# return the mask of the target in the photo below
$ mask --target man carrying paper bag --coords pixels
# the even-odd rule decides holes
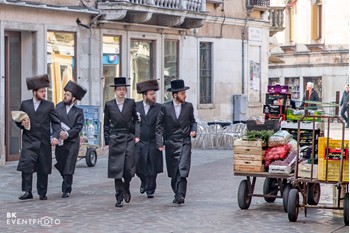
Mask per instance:
[[[29,116],[25,112],[21,111],[13,111],[11,113],[12,115],[12,119],[16,122],[22,123],[23,127],[27,130],[30,130],[31,127],[30,122]]]
[[[20,108],[21,113],[14,113],[14,118],[18,127],[23,130],[22,139],[22,145],[20,158],[18,164],[17,170],[22,172],[22,189],[25,193],[19,197],[20,200],[33,199],[32,188],[33,173],[37,172],[37,189],[40,200],[47,200],[48,174],[51,174],[52,166],[52,156],[51,145],[56,145],[59,137],[60,122],[53,103],[46,100],[46,88],[50,86],[48,75],[45,74],[38,76],[26,79],[28,90],[32,90],[33,98],[22,101]],[[52,127],[53,133],[52,140],[50,137],[50,127]]]

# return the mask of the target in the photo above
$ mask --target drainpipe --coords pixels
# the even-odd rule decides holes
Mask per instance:
[[[93,87],[92,82],[92,70],[91,66],[92,64],[92,27],[93,25],[97,25],[98,26],[97,20],[102,16],[102,12],[103,11],[99,10],[99,14],[90,20],[89,27],[89,43],[88,60],[88,66],[89,64],[88,72],[89,90],[89,105],[92,105],[92,91]]]
[[[244,45],[245,33],[247,21],[249,14],[248,12],[246,17],[242,33],[242,47],[241,45],[242,49],[242,79],[241,77],[242,85],[242,95],[244,95],[245,91],[244,81],[245,79],[244,80],[245,72],[245,63],[244,59],[245,61],[244,51],[245,47]]]
[[[91,55],[92,47],[91,49],[92,44],[91,42],[92,38],[91,27],[89,29],[89,43],[88,60],[88,64],[89,66],[88,71],[89,69],[88,74],[89,90],[89,105],[92,105],[92,79],[91,81],[92,73],[92,67],[91,69],[92,59]]]

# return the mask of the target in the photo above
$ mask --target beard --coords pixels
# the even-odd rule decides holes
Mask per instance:
[[[37,101],[41,101],[45,100],[45,96],[41,97],[38,93],[35,93],[34,96]]]
[[[73,102],[72,98],[71,100],[65,100],[63,101],[65,105],[66,105],[70,106]]]
[[[150,100],[150,98],[146,98],[146,103],[150,105],[151,106],[153,106],[154,105],[156,101],[155,102],[155,98],[151,98]]]
[[[178,95],[177,97],[176,95],[175,100],[180,103],[184,103],[184,99],[183,101]]]

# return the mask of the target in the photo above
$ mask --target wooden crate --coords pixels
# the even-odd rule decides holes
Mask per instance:
[[[311,178],[311,164],[298,164],[298,177],[300,177]],[[313,176],[312,176],[314,179],[318,178],[318,165],[314,164],[313,167]]]
[[[263,160],[263,156],[264,152],[262,148],[263,148],[262,141],[246,141],[238,139],[234,141],[234,146],[233,150],[234,154],[234,165],[233,167],[234,171],[260,172],[264,171]]]

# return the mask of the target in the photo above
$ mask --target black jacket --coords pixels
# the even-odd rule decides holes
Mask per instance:
[[[135,152],[135,137],[139,138],[140,132],[140,126],[134,99],[125,98],[123,106],[122,113],[119,109],[115,99],[106,102],[104,112],[104,132],[105,144],[109,146],[108,169],[108,178],[120,179],[134,177],[136,169]]]
[[[80,146],[80,136],[79,134],[82,129],[84,125],[84,115],[83,110],[73,105],[68,114],[66,112],[66,105],[62,102],[56,105],[56,110],[58,114],[60,121],[67,125],[71,129],[67,131],[69,136],[64,142],[62,146],[57,145],[55,151],[55,156],[58,163],[54,165],[60,172],[62,174],[74,174],[75,166],[79,152]]]
[[[197,131],[197,124],[195,120],[193,112],[194,112],[192,104],[188,102],[184,102],[181,106],[181,110],[178,120],[176,117],[173,101],[172,101],[162,104],[160,112],[158,116],[156,127],[156,137],[157,149],[165,145],[166,159],[167,169],[169,177],[175,177],[177,171],[179,168],[180,176],[183,177],[187,177],[189,175],[191,160],[191,144],[190,131]]]
[[[23,111],[27,113],[30,119],[31,126],[30,130],[26,130],[20,123],[16,122],[16,124],[19,128],[23,129],[21,154],[18,165],[17,170],[27,173],[32,173],[37,172],[41,174],[50,174],[52,169],[52,154],[50,132],[50,124],[53,131],[53,137],[59,139],[60,123],[57,112],[55,111],[53,102],[42,100],[36,111],[34,109],[33,99],[23,100],[20,107],[20,111]]]

